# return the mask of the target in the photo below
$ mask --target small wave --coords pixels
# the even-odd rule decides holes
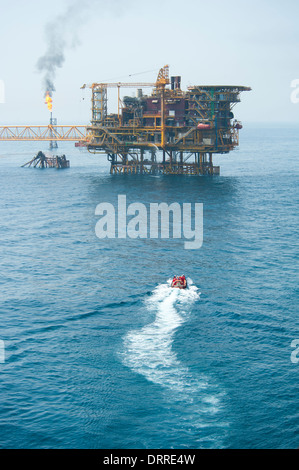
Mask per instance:
[[[200,298],[200,292],[191,279],[187,279],[188,288],[183,290],[170,288],[171,280],[156,287],[151,295],[145,302],[146,309],[150,312],[155,313],[154,321],[140,329],[130,331],[124,339],[124,348],[122,356],[123,363],[135,372],[145,377],[148,381],[160,385],[163,390],[167,391],[167,400],[171,400],[173,404],[183,403],[184,416],[183,421],[186,425],[198,428],[204,428],[211,425],[215,426],[215,422],[210,422],[210,417],[207,421],[207,415],[212,416],[221,409],[221,392],[213,390],[207,375],[196,376],[185,366],[181,363],[172,347],[176,331],[187,319],[195,302]]]

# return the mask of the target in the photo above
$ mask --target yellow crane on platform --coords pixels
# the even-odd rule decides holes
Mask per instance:
[[[139,82],[135,83],[133,82],[125,83],[121,82],[109,83],[100,83],[84,84],[80,89],[91,88],[93,95],[93,104],[96,101],[102,102],[101,103],[100,107],[102,110],[108,107],[106,103],[107,99],[106,88],[118,88],[118,96],[117,100],[118,104],[118,119],[120,123],[121,106],[122,106],[120,95],[120,88],[127,88],[131,87],[136,88],[156,87],[156,93],[161,96],[161,144],[163,148],[165,141],[165,89],[166,85],[170,83],[169,76],[169,65],[166,65],[160,69],[157,77],[156,82],[152,83],[144,82]],[[94,97],[97,93],[99,97],[98,101]]]
[[[160,87],[170,83],[169,78],[169,65],[166,65],[162,68],[161,68],[158,74],[156,82],[150,82],[152,83],[145,82],[141,82],[135,83],[131,82],[125,83],[121,82],[109,83],[100,83],[84,84],[81,89],[89,88],[102,87],[108,88],[109,87],[116,88],[126,87],[124,88],[132,87],[136,88],[141,87]]]

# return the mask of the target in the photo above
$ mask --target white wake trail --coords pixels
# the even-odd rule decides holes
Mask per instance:
[[[164,284],[160,285],[154,290],[152,295],[145,303],[147,309],[155,314],[154,321],[140,329],[130,331],[124,339],[124,350],[122,357],[124,364],[143,376],[149,381],[160,385],[169,392],[173,400],[188,403],[197,403],[197,413],[216,413],[221,407],[220,399],[221,393],[212,391],[209,382],[209,378],[204,375],[196,376],[185,366],[181,363],[172,347],[176,331],[188,318],[194,304],[200,297],[200,292],[191,279],[187,279],[188,288],[183,290],[170,288],[171,280]]]
[[[171,389],[173,391],[183,392],[185,390],[187,369],[183,367],[177,358],[176,354],[172,349],[172,345],[175,332],[183,323],[193,304],[199,297],[198,289],[192,285],[187,290],[174,289],[170,288],[170,280],[167,284],[159,285],[154,291],[152,297],[145,303],[148,309],[156,312],[156,317],[153,323],[147,325],[140,330],[133,330],[126,336],[124,341],[126,354],[124,360],[125,364],[135,371],[146,377],[150,381]],[[190,279],[188,283],[193,283]]]

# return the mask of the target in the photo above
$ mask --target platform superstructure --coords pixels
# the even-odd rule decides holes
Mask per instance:
[[[213,153],[226,154],[239,145],[239,134],[242,124],[234,118],[233,108],[240,100],[240,92],[252,90],[244,86],[189,86],[186,92],[181,89],[181,76],[169,77],[169,67],[165,66],[160,71],[155,83],[94,83],[88,86],[92,89],[92,116],[91,123],[87,128],[88,140],[86,144],[89,151],[95,153],[105,153],[111,163],[111,173],[149,173],[202,175],[219,173],[219,167],[213,166]],[[110,87],[118,88],[118,113],[108,114],[108,91]],[[135,87],[137,91],[136,96],[126,96],[120,99],[120,89],[126,87]],[[143,91],[152,86],[152,92],[148,95]]]

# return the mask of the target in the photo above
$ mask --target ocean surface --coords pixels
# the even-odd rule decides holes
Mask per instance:
[[[216,177],[143,176],[109,175],[109,164],[103,155],[94,156],[75,148],[73,143],[60,144],[57,152],[70,158],[71,168],[66,170],[20,168],[40,150],[47,150],[47,143],[0,143],[1,242],[0,249],[0,339],[5,348],[5,362],[0,363],[0,448],[103,448],[142,449],[165,448],[185,449],[204,448],[299,448],[299,363],[291,362],[292,341],[299,338],[298,297],[298,175],[299,128],[250,124],[240,132],[240,149],[227,155],[216,156],[213,163],[221,165],[221,175]],[[105,201],[116,206],[118,195],[126,195],[128,203],[203,203],[203,246],[196,250],[184,249],[184,239],[99,239],[95,233],[97,205]],[[185,273],[190,287],[184,291],[171,290],[169,282],[173,275]]]

